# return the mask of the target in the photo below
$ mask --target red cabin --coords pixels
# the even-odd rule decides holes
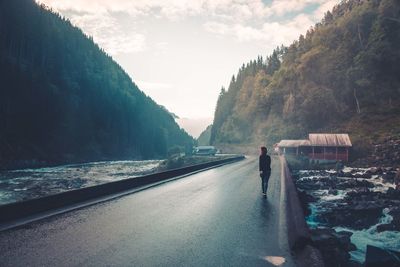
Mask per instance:
[[[306,156],[311,160],[318,161],[322,163],[325,162],[339,161],[348,162],[349,154],[349,149],[352,145],[348,134],[337,134],[317,133],[309,134],[308,140],[283,140],[278,143],[280,153],[287,154],[302,155]]]

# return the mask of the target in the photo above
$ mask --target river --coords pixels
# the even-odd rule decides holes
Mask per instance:
[[[139,176],[156,172],[162,160],[148,160],[146,161],[108,161],[66,165],[42,168],[5,171],[0,171],[0,205],[41,197],[66,191],[100,184]]]
[[[382,212],[376,223],[371,224],[365,227],[355,227],[332,224],[324,220],[324,214],[336,210],[338,217],[341,209],[336,209],[341,204],[347,205],[349,201],[349,193],[366,191],[362,198],[367,199],[367,194],[376,194],[385,196],[389,188],[394,188],[394,185],[382,178],[382,175],[373,175],[367,178],[353,178],[365,175],[368,169],[357,169],[346,167],[340,175],[336,175],[334,170],[304,170],[297,173],[296,183],[297,187],[313,197],[316,200],[308,203],[310,213],[306,218],[308,226],[312,229],[320,227],[328,227],[333,228],[336,232],[345,231],[352,232],[351,241],[357,249],[350,252],[351,258],[360,263],[364,263],[367,244],[383,248],[400,251],[400,231],[377,231],[378,226],[390,224],[394,219],[389,213],[393,207],[392,203],[388,201],[386,206],[382,206]],[[329,184],[332,177],[336,187],[333,191]],[[365,217],[355,219],[366,220],[372,219]],[[369,202],[365,201],[365,203],[377,204],[373,201]]]

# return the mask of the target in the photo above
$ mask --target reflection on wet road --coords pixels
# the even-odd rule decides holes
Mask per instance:
[[[294,266],[286,243],[287,237],[280,224],[280,175],[279,160],[273,160],[273,170],[268,191],[269,196],[268,200],[262,199],[256,157],[202,172],[117,199],[31,224],[25,227],[0,233],[0,257],[4,266],[78,266],[162,266]]]

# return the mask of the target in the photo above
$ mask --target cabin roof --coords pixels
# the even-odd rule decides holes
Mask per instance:
[[[348,134],[337,134],[317,133],[311,133],[313,134],[309,134],[309,139],[311,146],[322,146],[341,147],[351,147],[352,145]]]
[[[310,146],[310,141],[308,140],[282,140],[278,143],[278,147],[293,147],[306,146]]]

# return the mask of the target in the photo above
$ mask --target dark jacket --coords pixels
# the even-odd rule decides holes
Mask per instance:
[[[259,160],[259,170],[264,172],[267,171],[271,171],[271,159],[269,155],[265,154],[266,155],[260,155]]]

